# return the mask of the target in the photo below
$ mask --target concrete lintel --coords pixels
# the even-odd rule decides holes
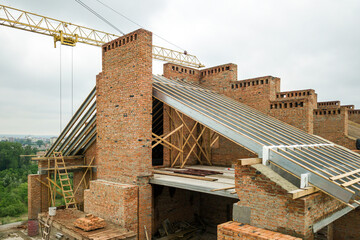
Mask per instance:
[[[228,184],[216,182],[211,182],[193,179],[188,179],[180,177],[170,176],[155,174],[154,178],[150,179],[150,183],[152,184],[165,186],[183,189],[198,192],[215,195],[232,198],[238,199],[238,194],[231,194],[231,192],[234,192],[234,189],[217,191],[212,191],[210,190],[222,188],[231,186]]]

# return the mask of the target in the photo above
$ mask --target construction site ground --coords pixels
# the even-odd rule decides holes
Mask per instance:
[[[0,229],[0,239],[5,240],[41,240],[41,236],[39,235],[35,237],[29,237],[27,234],[27,229],[24,229],[15,227],[13,228],[7,228],[3,230]]]

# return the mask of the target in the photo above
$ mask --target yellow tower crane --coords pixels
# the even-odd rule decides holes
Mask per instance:
[[[64,45],[75,46],[77,42],[101,47],[100,46],[121,36],[116,35],[66,22],[52,18],[10,7],[2,5],[0,5],[0,25],[19,29],[49,36],[52,36],[54,40],[54,45],[56,48],[56,43],[59,42]],[[154,59],[165,61],[190,67],[197,68],[205,67],[198,59],[196,56],[190,54],[152,45],[152,55]]]

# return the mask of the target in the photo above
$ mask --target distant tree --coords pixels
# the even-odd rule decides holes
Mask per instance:
[[[36,145],[38,145],[39,148],[41,146],[44,145],[44,142],[41,140],[37,140]]]
[[[30,157],[21,158],[20,155],[31,155],[36,154],[37,150],[36,148],[32,148],[31,146],[26,146],[24,149],[20,143],[10,142],[0,142],[0,171],[5,169],[12,168],[21,168],[26,165],[30,165]]]

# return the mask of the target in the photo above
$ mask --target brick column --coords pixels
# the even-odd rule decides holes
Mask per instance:
[[[108,43],[103,46],[103,66],[102,73],[97,76],[97,147],[96,152],[98,169],[96,178],[119,183],[139,186],[139,217],[139,224],[138,233],[139,239],[145,239],[144,230],[144,224],[151,232],[151,225],[152,193],[148,178],[152,173],[152,152],[151,145],[152,123],[152,33],[145,30],[140,29]]]
[[[38,217],[38,213],[43,212],[48,210],[48,192],[47,187],[40,183],[38,180],[45,182],[47,182],[46,177],[48,175],[33,174],[29,174],[28,177],[28,217],[29,221],[28,236],[34,236],[38,234],[38,226],[37,221]]]

